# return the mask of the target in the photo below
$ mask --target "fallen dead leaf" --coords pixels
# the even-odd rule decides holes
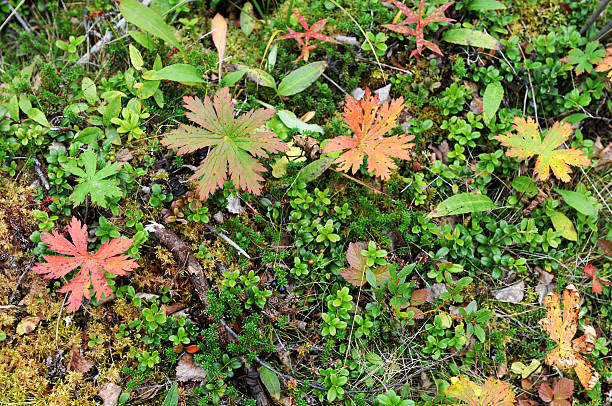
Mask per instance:
[[[494,294],[495,299],[500,301],[512,303],[516,304],[521,302],[524,297],[525,284],[522,280],[520,282],[497,291]]]
[[[120,386],[112,382],[108,382],[99,390],[98,395],[104,400],[103,406],[116,406],[118,402],[119,397],[121,393],[122,389]]]
[[[40,318],[36,316],[30,316],[26,317],[20,321],[16,329],[16,333],[19,335],[24,335],[33,332],[36,328],[40,320]]]
[[[205,370],[193,360],[193,355],[189,354],[185,354],[178,362],[176,369],[176,379],[181,382],[194,381],[200,381],[205,379],[207,374]]]
[[[71,358],[68,365],[68,371],[74,371],[83,374],[87,373],[94,365],[94,363],[82,356],[78,347],[74,346],[71,350]]]

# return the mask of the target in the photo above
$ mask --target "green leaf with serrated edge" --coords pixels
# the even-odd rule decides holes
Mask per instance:
[[[247,78],[252,81],[260,85],[276,89],[276,84],[274,78],[267,72],[263,70],[256,68],[250,67],[243,65],[238,65],[239,69],[247,72]]]
[[[330,156],[325,155],[317,160],[312,162],[301,169],[296,178],[295,182],[303,182],[308,183],[322,175],[332,164],[335,158]]]
[[[455,29],[451,29],[445,32],[442,38],[444,41],[460,45],[486,48],[487,49],[500,50],[503,48],[502,44],[489,34],[474,30],[463,28],[459,28]]]
[[[579,212],[585,215],[590,216],[596,216],[598,212],[597,209],[589,199],[588,197],[583,194],[579,192],[572,191],[560,189],[556,188],[555,191],[560,194],[563,198],[566,204],[575,209]]]
[[[434,211],[430,213],[427,217],[432,218],[460,214],[485,211],[493,209],[497,207],[491,199],[485,195],[468,193],[462,193],[453,196],[441,202]]]
[[[107,208],[106,197],[118,197],[124,195],[115,179],[107,179],[118,173],[121,167],[120,163],[107,164],[99,171],[97,171],[97,157],[92,145],[80,156],[84,170],[70,163],[62,164],[62,168],[68,172],[78,177],[79,184],[75,187],[73,192],[69,197],[76,207],[80,205],[85,199],[88,194],[90,194],[92,203],[98,204],[99,206]]]
[[[513,188],[526,197],[533,197],[537,195],[538,191],[536,184],[536,180],[532,178],[525,176],[518,176],[509,183]]]
[[[483,114],[485,123],[489,123],[495,116],[496,113],[499,108],[504,95],[504,90],[502,86],[499,82],[492,82],[486,87],[483,99]]]
[[[90,105],[93,105],[99,101],[99,98],[97,94],[97,89],[95,84],[93,80],[88,77],[83,77],[81,87],[84,96],[87,101]]]
[[[275,400],[279,400],[281,395],[280,380],[279,382],[278,376],[267,368],[261,367],[258,371],[262,382],[270,394]]]
[[[163,406],[176,406],[178,405],[179,397],[179,391],[177,382],[174,382],[171,387],[166,396],[162,405]]]
[[[327,65],[324,61],[319,61],[300,67],[283,78],[278,87],[277,94],[281,96],[290,96],[299,93],[307,88],[315,82],[321,75],[324,71]]]
[[[549,216],[551,220],[556,231],[560,231],[563,237],[571,241],[577,241],[577,234],[574,226],[570,219],[562,213],[557,211],[550,211]]]
[[[201,83],[205,82],[200,73],[194,66],[182,63],[172,64],[159,70],[149,70],[142,75],[143,79],[150,80],[167,80],[185,83]]]
[[[176,37],[168,24],[166,24],[162,17],[149,8],[145,6],[136,0],[121,0],[119,7],[121,14],[131,23],[150,34],[163,40],[173,46],[184,52],[184,49]]]

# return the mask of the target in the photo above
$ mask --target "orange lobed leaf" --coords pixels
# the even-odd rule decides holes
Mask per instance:
[[[561,309],[560,299],[556,293],[549,293],[544,300],[547,316],[539,322],[542,329],[548,333],[551,339],[557,343],[558,347],[552,350],[546,357],[546,364],[557,366],[562,369],[574,369],[582,385],[588,390],[592,390],[599,380],[599,374],[588,361],[578,353],[588,354],[592,353],[597,337],[594,328],[588,325],[584,327],[584,335],[576,339],[572,339],[577,332],[580,297],[577,289],[570,283],[563,292],[563,313]]]
[[[339,164],[339,169],[346,172],[351,170],[353,174],[361,167],[364,157],[367,156],[368,173],[375,173],[383,180],[390,179],[391,170],[397,167],[392,158],[410,159],[410,149],[416,144],[408,142],[414,139],[414,135],[402,135],[382,137],[397,125],[397,120],[404,107],[404,102],[402,96],[390,103],[386,102],[380,107],[378,103],[379,99],[377,95],[372,95],[369,88],[366,88],[364,97],[358,102],[350,96],[346,96],[344,114],[344,121],[355,133],[356,137],[340,136],[330,139],[322,152],[327,153],[348,150],[333,162]]]
[[[512,406],[515,401],[515,395],[509,383],[489,377],[481,387],[477,384],[464,377],[459,377],[459,380],[442,392],[449,395],[470,406]]]
[[[36,263],[32,269],[47,279],[58,279],[81,266],[80,270],[70,282],[59,290],[62,293],[71,292],[68,301],[68,312],[75,312],[81,305],[83,296],[89,300],[91,287],[97,300],[111,295],[112,291],[103,272],[119,275],[124,275],[138,266],[137,262],[127,255],[119,255],[129,249],[134,240],[117,238],[108,241],[102,245],[96,253],[90,254],[87,250],[87,227],[73,216],[68,229],[72,242],[69,241],[55,230],[51,234],[45,233],[41,235],[41,239],[53,251],[67,256],[42,256],[47,263]]]
[[[255,158],[260,157],[268,158],[267,152],[271,153],[289,150],[288,146],[271,131],[255,131],[263,126],[275,113],[275,109],[265,109],[251,110],[237,118],[234,117],[234,110],[228,87],[224,87],[217,92],[212,101],[207,95],[203,103],[198,97],[184,97],[187,118],[201,126],[182,125],[168,134],[161,140],[162,144],[177,149],[177,154],[182,155],[206,147],[210,147],[207,157],[203,160],[191,179],[199,179],[198,188],[200,199],[204,200],[218,188],[223,187],[224,181],[229,178],[237,189],[241,189],[256,194],[261,192],[260,182],[264,180],[260,174],[265,171],[264,166]]]
[[[608,72],[607,74],[608,78],[612,80],[612,47],[606,49],[607,54],[600,63],[596,66],[595,70],[598,72]]]
[[[534,171],[542,181],[548,180],[551,168],[556,177],[565,182],[569,182],[572,171],[569,165],[580,167],[585,167],[591,164],[590,159],[580,149],[556,149],[564,143],[573,133],[571,124],[558,122],[554,123],[542,140],[537,125],[531,117],[527,119],[516,116],[514,120],[514,128],[519,134],[514,134],[509,132],[504,135],[500,134],[492,138],[500,141],[502,145],[510,148],[505,154],[510,157],[516,157],[520,159],[538,156]]]

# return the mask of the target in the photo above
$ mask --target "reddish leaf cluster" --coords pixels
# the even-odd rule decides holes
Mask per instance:
[[[418,16],[404,4],[396,0],[392,0],[393,4],[408,18],[398,24],[386,24],[382,26],[386,28],[404,35],[414,36],[416,40],[416,49],[411,52],[410,57],[416,56],[417,58],[422,52],[424,46],[439,55],[443,55],[439,47],[435,44],[424,39],[424,29],[428,24],[443,22],[452,22],[456,20],[444,16],[444,12],[455,2],[453,1],[449,2],[437,8],[428,15],[423,18],[424,6],[424,0],[421,0],[419,7]],[[406,26],[410,24],[416,24],[416,28],[410,28]]]
[[[124,275],[138,266],[137,262],[126,255],[119,255],[130,249],[134,239],[126,239],[116,238],[108,241],[102,245],[96,253],[90,254],[87,250],[87,227],[73,217],[68,229],[72,242],[71,242],[54,230],[52,234],[46,233],[41,235],[42,241],[52,250],[60,254],[69,256],[42,256],[47,263],[36,263],[32,269],[48,279],[59,279],[80,266],[82,268],[73,279],[59,290],[62,293],[71,292],[68,301],[68,312],[75,312],[81,305],[83,296],[90,300],[90,287],[98,300],[111,295],[112,291],[106,279],[104,272],[120,275]]]
[[[597,294],[601,294],[603,291],[603,285],[608,286],[612,285],[610,281],[603,279],[596,275],[596,269],[594,265],[589,264],[584,267],[583,271],[593,279],[592,288],[592,293]]]
[[[296,61],[303,58],[306,63],[309,58],[309,54],[310,50],[315,49],[316,45],[309,44],[310,39],[315,39],[324,42],[334,43],[338,44],[339,42],[330,37],[327,36],[320,33],[327,21],[327,18],[318,21],[309,27],[304,17],[295,10],[293,10],[293,14],[295,15],[306,32],[297,32],[287,26],[289,33],[281,37],[277,38],[277,41],[287,39],[295,39],[302,48],[301,54]]]

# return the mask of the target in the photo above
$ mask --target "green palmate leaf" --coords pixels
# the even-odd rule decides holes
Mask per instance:
[[[150,34],[163,40],[173,46],[184,52],[184,49],[172,31],[169,25],[167,25],[161,16],[149,8],[145,6],[136,0],[122,0],[119,9],[122,15],[131,23]]]
[[[493,209],[497,207],[493,201],[488,197],[482,194],[463,193],[452,196],[441,202],[434,211],[427,216],[431,218],[460,214],[485,211]]]
[[[290,96],[301,92],[314,83],[323,73],[327,65],[323,60],[318,62],[314,62],[299,68],[285,76],[278,86],[277,94],[281,96]]]
[[[264,180],[260,174],[266,170],[256,157],[268,158],[268,152],[273,153],[289,149],[274,133],[267,131],[258,131],[275,113],[275,109],[264,109],[252,110],[237,118],[234,117],[234,111],[229,89],[226,87],[219,90],[212,99],[206,96],[203,103],[198,97],[184,97],[185,106],[189,111],[185,115],[200,127],[183,125],[167,134],[162,140],[162,144],[176,149],[179,156],[206,147],[211,148],[191,179],[199,179],[198,189],[200,197],[203,201],[218,188],[222,187],[225,180],[229,178],[236,188],[256,194],[261,192],[260,182]]]
[[[563,237],[571,241],[577,241],[577,233],[573,224],[569,218],[562,213],[557,211],[552,211],[548,214],[551,220],[556,231],[560,231]]]
[[[606,51],[600,47],[598,42],[589,42],[586,46],[584,51],[577,48],[571,50],[566,61],[575,66],[575,72],[579,75],[585,72],[589,73],[593,70],[593,65],[601,62],[606,54]]]
[[[261,367],[258,371],[262,382],[270,394],[274,399],[279,400],[281,395],[281,391],[280,382],[277,375],[275,373],[264,367]]]
[[[98,204],[100,206],[106,208],[107,206],[106,198],[119,197],[123,195],[122,191],[118,186],[117,181],[112,177],[120,171],[121,167],[120,163],[107,164],[99,171],[97,171],[97,157],[91,145],[81,156],[82,165],[84,170],[70,163],[62,164],[62,168],[68,172],[76,176],[79,184],[75,187],[73,192],[69,197],[76,207],[80,205],[85,199],[88,194],[90,194],[92,203]]]
[[[200,73],[194,66],[188,64],[178,63],[164,67],[159,70],[149,70],[143,74],[143,78],[147,80],[168,80],[185,83],[201,83],[205,82]]]
[[[504,95],[504,90],[502,86],[499,82],[492,82],[486,87],[483,99],[483,114],[485,123],[489,123],[494,117],[500,105]]]
[[[179,398],[179,394],[178,385],[175,381],[172,385],[165,398],[162,406],[177,406],[178,404]]]
[[[456,29],[451,29],[445,32],[442,38],[445,41],[455,44],[486,48],[487,49],[500,50],[503,48],[502,44],[489,34],[474,30],[463,28]]]
[[[585,215],[590,216],[596,216],[598,211],[589,198],[583,194],[578,192],[559,189],[554,190],[561,195],[566,203],[571,207],[575,209],[579,212]]]

